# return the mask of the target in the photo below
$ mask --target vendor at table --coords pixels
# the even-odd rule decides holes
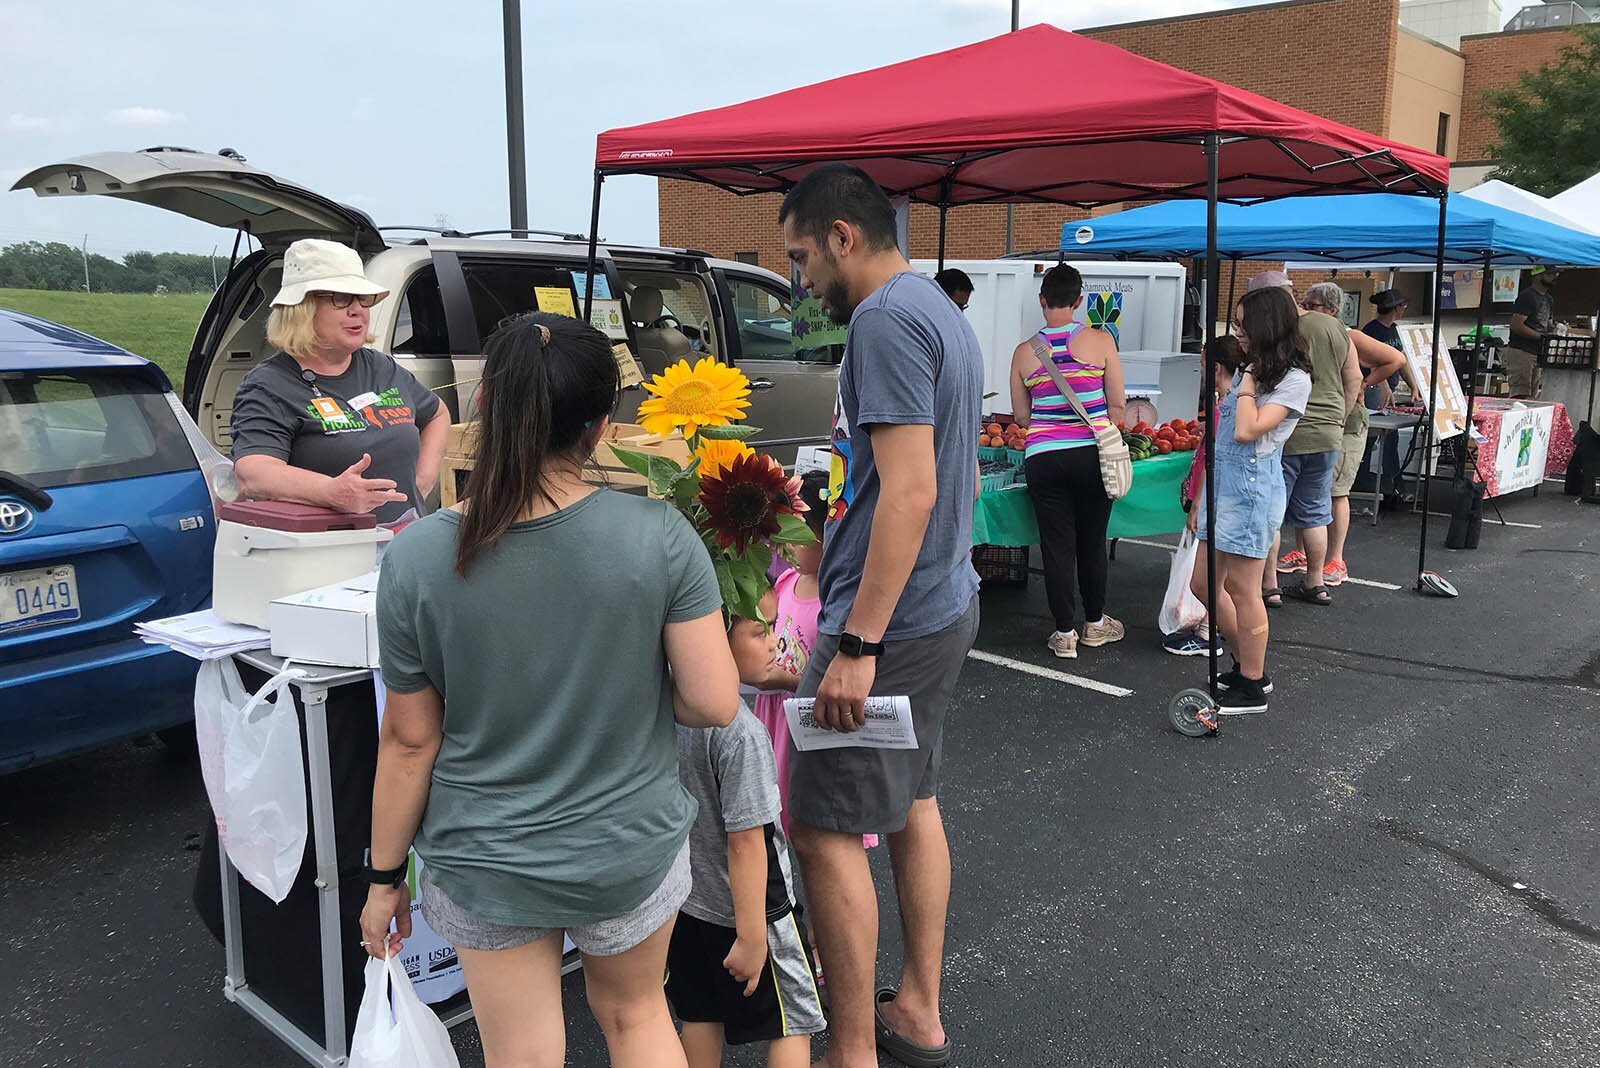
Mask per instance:
[[[370,309],[389,293],[365,277],[359,254],[339,243],[308,239],[292,243],[285,254],[282,288],[273,300],[266,337],[279,351],[246,374],[236,393],[230,427],[235,475],[242,495],[250,499],[288,501],[318,505],[353,514],[375,513],[379,524],[397,528],[420,514],[422,501],[437,481],[451,418],[441,401],[390,356],[370,347]]]
[[[1510,338],[1509,347],[1502,351],[1507,370],[1511,398],[1537,398],[1541,379],[1538,357],[1543,337],[1554,330],[1556,311],[1552,288],[1560,275],[1559,270],[1537,266],[1530,269],[1531,284],[1520,292],[1514,304],[1509,328]]]

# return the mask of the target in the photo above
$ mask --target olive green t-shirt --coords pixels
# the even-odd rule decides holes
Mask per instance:
[[[1312,387],[1306,410],[1284,448],[1286,456],[1338,451],[1347,418],[1343,373],[1349,350],[1348,330],[1339,320],[1320,312],[1307,312],[1299,317],[1299,330],[1308,347]]]
[[[601,489],[555,514],[515,525],[461,577],[453,570],[460,515],[443,510],[406,527],[386,552],[378,581],[377,610],[383,682],[398,693],[431,686],[445,698],[443,737],[415,847],[445,895],[477,920],[517,926],[562,927],[594,923],[630,912],[659,887],[688,836],[697,804],[680,784],[671,687],[663,645],[663,625],[717,613],[723,602],[707,550],[685,518],[665,503]]]

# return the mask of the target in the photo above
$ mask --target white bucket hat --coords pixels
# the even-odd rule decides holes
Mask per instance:
[[[300,304],[310,292],[314,291],[386,297],[390,292],[366,278],[360,256],[352,249],[336,242],[316,239],[304,239],[292,242],[285,254],[281,288],[272,301],[272,306],[291,306]]]

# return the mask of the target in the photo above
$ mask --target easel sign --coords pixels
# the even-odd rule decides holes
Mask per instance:
[[[1403,350],[1422,395],[1420,401],[1431,410],[1435,440],[1446,440],[1465,431],[1467,406],[1465,396],[1448,351],[1441,352],[1439,362],[1440,377],[1437,383],[1432,383],[1430,375],[1433,361],[1433,331],[1431,325],[1411,325],[1399,327]]]

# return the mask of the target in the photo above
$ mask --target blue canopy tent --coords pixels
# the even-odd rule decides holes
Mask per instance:
[[[1312,261],[1329,264],[1425,264],[1438,269],[1447,264],[1477,266],[1481,271],[1477,337],[1481,338],[1492,266],[1600,266],[1600,237],[1462,196],[1447,196],[1439,206],[1412,197],[1377,193],[1274,200],[1244,205],[1223,202],[1216,207],[1214,248],[1221,257],[1238,260]],[[1169,201],[1063,225],[1061,255],[1085,253],[1131,257],[1194,258],[1205,254],[1209,243],[1205,205],[1187,201]],[[1419,571],[1425,565],[1429,480],[1424,479]],[[1469,380],[1467,419],[1470,425],[1481,340],[1473,354]],[[1425,421],[1425,447],[1432,447],[1431,421]],[[1434,358],[1437,365],[1439,343],[1436,336]]]
[[[1275,200],[1251,205],[1219,204],[1217,214],[1219,254],[1232,259],[1316,261],[1337,264],[1436,265],[1438,234],[1438,206],[1414,197],[1385,194],[1361,194]],[[1600,265],[1600,237],[1461,196],[1449,196],[1446,206],[1445,259],[1450,265],[1579,266]],[[1062,252],[1191,258],[1204,255],[1206,244],[1205,205],[1194,201],[1170,201],[1064,225],[1061,243]]]

